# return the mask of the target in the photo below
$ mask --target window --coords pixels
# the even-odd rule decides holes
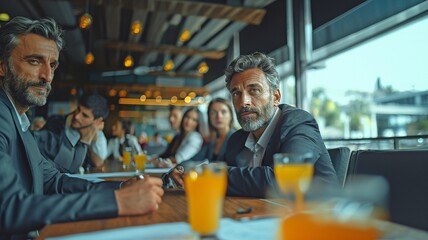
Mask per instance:
[[[326,60],[322,65],[324,67],[307,71],[307,90],[310,107],[309,111],[313,114],[319,123],[321,132],[324,138],[361,138],[402,136],[424,134],[428,134],[428,36],[425,31],[428,27],[428,17],[411,23]]]

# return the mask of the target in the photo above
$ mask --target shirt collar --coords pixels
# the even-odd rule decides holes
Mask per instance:
[[[278,122],[280,114],[279,113],[279,108],[277,108],[274,113],[268,125],[265,130],[262,134],[257,142],[255,142],[255,139],[252,133],[249,134],[247,139],[245,143],[245,147],[246,147],[253,151],[255,150],[255,146],[258,145],[264,149],[266,149],[266,148]]]
[[[8,97],[14,109],[21,127],[21,130],[24,132],[26,132],[30,126],[31,124],[26,114],[24,113],[20,115],[15,106],[14,103],[7,92],[5,92],[7,97]]]
[[[68,126],[66,126],[65,129],[65,134],[68,140],[69,140],[73,147],[77,144],[80,139],[80,135],[79,131],[76,130]]]

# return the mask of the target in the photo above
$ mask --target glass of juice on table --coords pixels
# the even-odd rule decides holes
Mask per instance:
[[[184,176],[185,190],[188,206],[188,216],[192,231],[198,233],[201,237],[210,236],[214,236],[218,230],[223,207],[223,204],[226,192],[227,182],[226,164],[223,162],[218,162],[200,165],[187,169]]]
[[[311,161],[312,153],[278,153],[274,155],[274,172],[277,184],[281,193],[287,196],[294,195],[295,203],[294,211],[298,212],[303,210],[304,206],[304,193],[309,189],[311,181],[313,177],[314,168],[313,167],[313,163]]]

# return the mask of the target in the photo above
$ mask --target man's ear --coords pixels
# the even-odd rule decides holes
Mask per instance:
[[[6,72],[6,63],[4,61],[0,60],[0,77],[4,77]]]
[[[279,89],[276,89],[273,94],[274,102],[274,106],[277,107],[280,103],[281,98],[281,94]]]

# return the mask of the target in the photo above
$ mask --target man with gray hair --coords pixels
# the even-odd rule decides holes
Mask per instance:
[[[143,214],[157,209],[163,194],[161,179],[148,177],[141,181],[129,181],[124,184],[117,182],[103,182],[95,184],[78,178],[73,178],[59,172],[51,161],[45,159],[40,153],[36,142],[32,134],[29,130],[30,122],[25,113],[31,107],[44,105],[50,92],[55,70],[58,66],[59,53],[63,46],[60,27],[51,19],[32,20],[22,17],[16,17],[0,28],[0,186],[0,239],[25,239],[30,231],[39,230],[46,224],[79,220]]]
[[[226,79],[226,85],[231,94],[238,121],[243,128],[233,134],[229,141],[235,143],[227,147],[224,161],[228,163],[228,194],[232,195],[253,196],[264,196],[269,187],[275,186],[275,176],[273,170],[273,154],[278,153],[309,153],[313,157],[309,160],[314,164],[314,173],[316,177],[327,183],[338,185],[338,180],[330,158],[320,134],[318,126],[314,118],[307,112],[286,104],[280,104],[281,94],[279,88],[279,77],[273,59],[268,57],[264,54],[256,52],[252,54],[240,56],[231,62],[225,71]]]
[[[312,156],[310,160],[314,165],[314,171],[315,177],[328,184],[339,186],[337,177],[330,158],[320,134],[318,126],[314,118],[307,112],[286,104],[280,104],[281,94],[279,88],[279,77],[272,59],[262,53],[256,53],[240,56],[232,61],[225,71],[227,88],[230,92],[238,121],[242,127],[231,136],[226,150],[223,161],[227,162],[228,168],[228,178],[227,195],[237,196],[265,197],[267,190],[276,186],[275,176],[273,169],[273,154],[278,153],[308,153]],[[170,174],[178,185],[183,185],[182,176],[179,169],[174,171]]]

